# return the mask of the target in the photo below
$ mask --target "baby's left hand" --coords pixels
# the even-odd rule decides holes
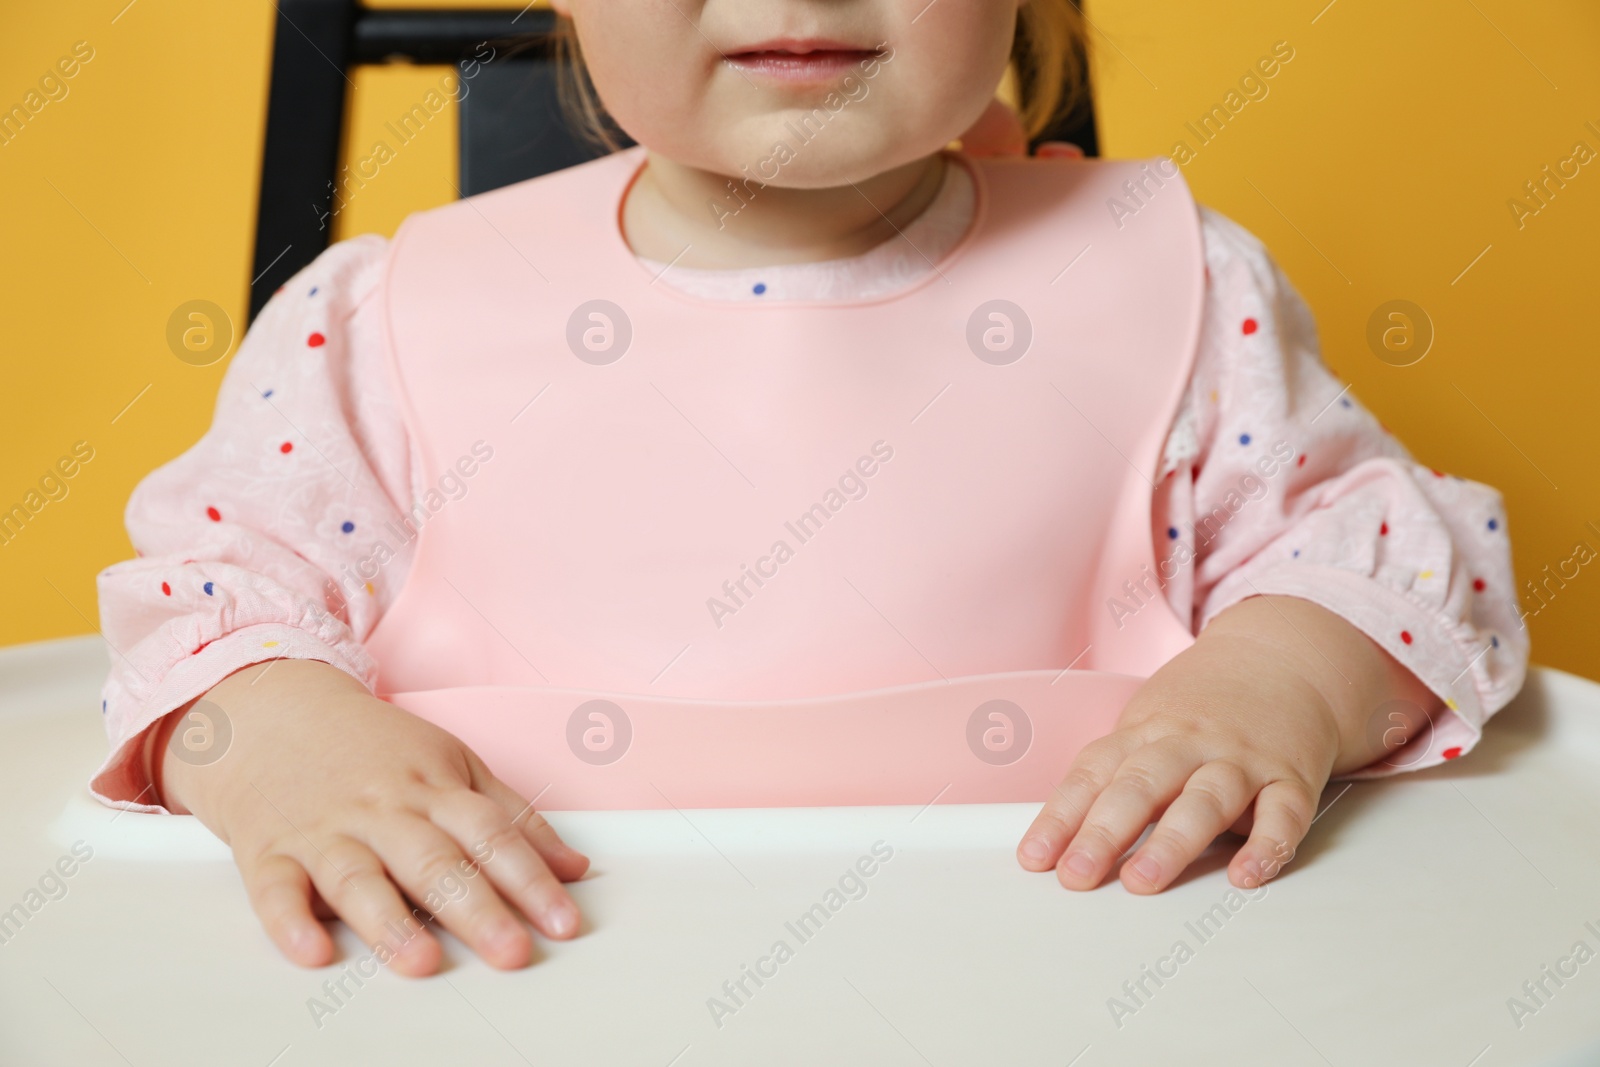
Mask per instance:
[[[1145,683],[1125,708],[1113,733],[1086,746],[1022,839],[1017,858],[1031,871],[1055,870],[1066,888],[1093,889],[1151,821],[1160,818],[1150,836],[1120,870],[1121,882],[1134,893],[1155,893],[1168,886],[1221,832],[1231,829],[1249,836],[1229,865],[1229,882],[1250,889],[1278,873],[1308,831],[1329,776],[1361,768],[1386,753],[1367,725],[1374,709],[1407,700],[1417,711],[1404,736],[1420,732],[1436,699],[1386,652],[1344,620],[1306,600],[1260,596],[1243,601],[1215,617],[1193,646],[1174,658]]]

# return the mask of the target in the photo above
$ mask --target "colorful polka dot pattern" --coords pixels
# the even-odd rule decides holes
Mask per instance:
[[[1398,635],[1398,648],[1403,648],[1408,661],[1418,665],[1418,670],[1426,670],[1426,653],[1422,653],[1417,633],[1410,629],[1389,631]],[[1301,448],[1302,443],[1312,446],[1312,442],[1295,442],[1291,441],[1299,453],[1294,460],[1294,469],[1306,469],[1310,451],[1318,451],[1317,448]],[[1322,461],[1322,469],[1333,469],[1334,475],[1339,473],[1338,433],[1349,434],[1349,428],[1335,431],[1336,451]],[[1238,445],[1248,448],[1258,435],[1258,429],[1267,432],[1268,427],[1252,427],[1237,434]],[[1240,324],[1240,333],[1247,337],[1261,332],[1261,323],[1255,318],[1244,318]],[[1437,572],[1432,566],[1415,566],[1416,581],[1431,581]],[[1355,402],[1341,392],[1336,398],[1340,409],[1348,411],[1355,411]],[[1196,499],[1192,504],[1195,514],[1205,514],[1213,502]],[[1462,754],[1461,746],[1456,745],[1442,751],[1442,757],[1446,760],[1452,760]],[[1441,481],[1451,477],[1456,482],[1462,482],[1461,478],[1447,475],[1436,467],[1429,467],[1429,472]],[[1485,577],[1474,577],[1471,588],[1481,593],[1488,587]],[[1389,521],[1381,520],[1378,527],[1378,537],[1389,537]],[[1167,526],[1166,536],[1170,542],[1175,542],[1178,537],[1178,526]],[[1491,517],[1485,522],[1489,531],[1498,531],[1499,525],[1498,517]],[[1459,712],[1459,706],[1454,699],[1446,699],[1446,705],[1455,712]],[[1492,635],[1487,635],[1491,648],[1499,648],[1499,638]],[[1318,417],[1332,402],[1324,401],[1317,404]],[[1290,557],[1297,561],[1301,554],[1301,549],[1297,548],[1290,551]],[[1197,483],[1200,476],[1200,467],[1196,466],[1191,469]],[[1214,389],[1210,391],[1211,402],[1218,403],[1218,393]],[[1180,549],[1175,543],[1169,554],[1175,558]],[[1406,545],[1406,553],[1414,549],[1410,545]],[[1367,630],[1376,636],[1380,630]],[[1382,613],[1374,613],[1374,622]],[[1175,514],[1183,515],[1185,510],[1178,510]],[[1275,440],[1272,436],[1261,440]],[[1381,430],[1382,434],[1387,434],[1387,430]],[[1162,481],[1162,486],[1169,485]]]

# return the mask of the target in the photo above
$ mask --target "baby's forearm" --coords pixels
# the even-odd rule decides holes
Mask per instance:
[[[1409,739],[1423,734],[1441,702],[1411,671],[1349,622],[1313,602],[1290,596],[1262,595],[1248,598],[1219,613],[1207,626],[1196,643],[1225,653],[1227,643],[1245,641],[1267,646],[1297,665],[1302,676],[1327,704],[1338,733],[1338,754],[1331,773],[1340,774],[1359,769],[1393,751],[1397,728]],[[1391,716],[1396,713],[1404,720],[1403,728]],[[1384,729],[1373,729],[1374,721],[1383,723]]]
[[[221,680],[197,700],[172,711],[152,725],[147,734],[144,755],[147,781],[153,785],[157,802],[175,814],[192,814],[197,792],[212,775],[197,773],[204,769],[192,761],[185,761],[173,750],[172,737],[192,708],[206,702],[229,717],[230,735],[254,709],[280,706],[287,701],[319,703],[327,697],[355,690],[365,693],[365,687],[348,673],[329,664],[313,660],[269,660],[239,669]]]

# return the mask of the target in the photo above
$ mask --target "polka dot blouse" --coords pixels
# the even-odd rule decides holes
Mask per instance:
[[[1207,285],[1202,336],[1188,391],[1170,432],[1153,493],[1153,538],[1163,594],[1196,633],[1219,612],[1251,594],[1293,595],[1316,602],[1351,622],[1421,678],[1441,702],[1425,752],[1394,761],[1411,770],[1458,757],[1475,745],[1485,719],[1515,696],[1525,673],[1529,640],[1518,613],[1502,499],[1494,489],[1417,463],[1322,363],[1311,313],[1259,241],[1235,223],[1202,207]],[[276,294],[248,333],[225,375],[212,426],[194,447],[145,478],[132,496],[126,520],[137,555],[98,576],[103,634],[118,651],[102,695],[111,753],[91,784],[104,802],[150,811],[137,740],[152,723],[245,665],[281,657],[324,660],[370,685],[377,671],[362,643],[406,582],[411,550],[403,545],[370,580],[349,581],[350,567],[370,556],[381,529],[424,493],[387,375],[379,315],[386,240],[367,235],[332,246]],[[954,166],[932,205],[889,244],[848,260],[741,271],[686,271],[656,263],[660,283],[727,300],[784,300],[874,291],[912,282],[963,234],[972,212],[970,179]],[[1354,776],[1380,775],[1403,768],[1378,765]]]

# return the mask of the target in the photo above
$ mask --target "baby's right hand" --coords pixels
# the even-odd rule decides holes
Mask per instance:
[[[579,913],[561,882],[580,878],[589,860],[567,846],[527,801],[493,775],[476,755],[448,732],[370,694],[356,679],[329,664],[306,660],[280,660],[244,668],[215,685],[204,699],[223,710],[232,734],[222,758],[203,764],[185,758],[183,744],[162,744],[153,757],[161,761],[163,802],[175,813],[192,813],[231,847],[254,909],[269,936],[290,960],[308,968],[331,963],[334,945],[315,914],[336,914],[399,973],[419,977],[436,971],[442,950],[401,894],[434,907],[438,920],[495,968],[525,967],[531,957],[531,937],[506,902],[511,902],[549,938],[571,938],[578,930]]]

